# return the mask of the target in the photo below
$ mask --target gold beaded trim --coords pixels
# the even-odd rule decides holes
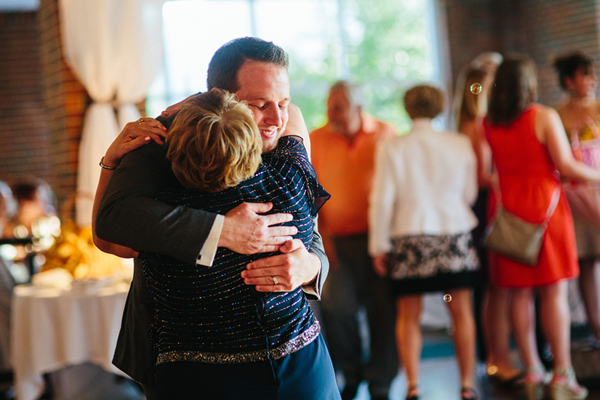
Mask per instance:
[[[265,361],[269,359],[278,359],[295,352],[306,346],[315,340],[318,336],[320,332],[320,326],[318,321],[315,321],[310,327],[299,336],[273,349],[267,349],[258,351],[243,353],[215,353],[196,351],[171,351],[159,354],[157,358],[157,365],[168,362],[176,362],[187,361],[208,363],[215,364],[224,364],[241,363]]]

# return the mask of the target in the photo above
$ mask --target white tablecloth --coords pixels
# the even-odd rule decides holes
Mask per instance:
[[[98,285],[87,287],[80,287],[67,291],[51,288],[41,288],[33,286],[19,286],[15,288],[12,306],[11,334],[12,338],[12,359],[15,376],[15,384],[19,400],[33,400],[40,396],[44,388],[42,374],[58,370],[67,366],[88,362],[96,364],[111,372],[120,373],[111,363],[120,327],[122,315],[129,285],[122,282],[106,285]]]

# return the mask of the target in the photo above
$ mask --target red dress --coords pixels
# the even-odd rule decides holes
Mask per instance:
[[[489,121],[485,120],[485,132],[492,150],[492,156],[497,169],[503,206],[509,211],[527,221],[539,223],[543,221],[556,187],[561,191],[559,203],[550,220],[544,239],[538,264],[532,267],[490,251],[490,270],[492,282],[500,287],[534,287],[552,284],[564,279],[576,278],[579,274],[572,216],[565,195],[546,146],[540,143],[535,134],[535,118],[539,110],[539,105],[532,105],[521,114],[509,127],[497,126],[490,126]],[[495,213],[495,201],[490,201],[490,212]]]

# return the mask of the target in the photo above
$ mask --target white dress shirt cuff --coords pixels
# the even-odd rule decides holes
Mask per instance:
[[[207,266],[208,267],[212,266],[217,249],[219,240],[223,225],[224,221],[224,216],[217,214],[215,220],[208,236],[201,250],[197,260],[197,265]]]

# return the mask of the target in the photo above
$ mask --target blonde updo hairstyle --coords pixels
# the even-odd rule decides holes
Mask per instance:
[[[253,118],[253,114],[245,104],[236,100],[234,94],[218,89],[194,96],[186,102],[174,120],[166,140],[168,159],[171,163],[174,174],[186,188],[202,190],[208,192],[215,192],[237,185],[255,174],[261,162],[262,142],[258,128]]]
[[[408,90],[404,96],[404,105],[408,114],[411,119],[422,118],[428,118],[432,119],[439,115],[443,111],[444,103],[444,96],[441,90],[429,85],[418,85]]]

